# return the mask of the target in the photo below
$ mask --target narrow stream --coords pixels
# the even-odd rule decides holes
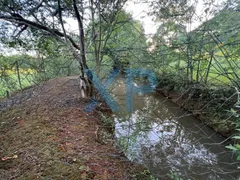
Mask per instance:
[[[160,179],[170,179],[167,174],[176,173],[185,180],[190,179],[229,180],[233,179],[235,180],[240,179],[240,164],[235,162],[236,157],[224,147],[227,143],[224,138],[210,128],[205,126],[198,120],[186,112],[180,109],[177,105],[158,93],[154,93],[146,95],[137,95],[134,99],[134,111],[130,114],[126,113],[126,97],[125,80],[119,79],[116,83],[116,85],[112,92],[122,109],[121,113],[117,113],[113,115],[116,126],[116,136],[118,145],[123,149],[127,157],[132,160],[140,163],[146,166],[152,174]]]

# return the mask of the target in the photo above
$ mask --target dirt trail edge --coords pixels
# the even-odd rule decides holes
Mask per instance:
[[[18,93],[8,100],[1,100],[0,106],[0,179],[55,179],[102,179],[149,179],[149,175],[145,169],[141,166],[128,161],[113,145],[110,138],[108,143],[103,143],[96,139],[96,135],[100,127],[102,127],[101,121],[96,111],[89,114],[83,112],[83,107],[87,102],[80,98],[80,94],[78,84],[77,77],[67,77],[50,80],[39,85],[26,90],[22,93]]]

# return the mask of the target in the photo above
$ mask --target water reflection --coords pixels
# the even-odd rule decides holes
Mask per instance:
[[[205,126],[189,114],[181,110],[173,103],[167,100],[166,98],[156,94],[136,96],[134,99],[135,112],[128,114],[124,111],[125,100],[124,91],[125,90],[124,83],[120,83],[113,91],[117,100],[122,106],[122,112],[114,115],[114,117],[116,124],[116,135],[118,142],[125,151],[129,159],[139,162],[147,166],[151,172],[161,179],[170,179],[167,175],[171,170],[177,173],[185,179],[236,179],[239,175],[239,170],[237,170],[237,165],[234,160],[231,153],[226,151],[223,144],[221,143],[224,139],[217,134],[211,129]]]

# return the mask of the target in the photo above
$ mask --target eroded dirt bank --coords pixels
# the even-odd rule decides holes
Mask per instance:
[[[58,78],[39,85],[24,91],[23,95],[17,94],[9,100],[1,100],[0,105],[0,179],[74,179],[148,179],[149,177],[143,167],[128,161],[123,154],[118,151],[113,145],[112,139],[108,136],[100,138],[99,134],[107,134],[107,132],[102,133],[99,131],[105,131],[102,123],[97,112],[87,114],[82,110],[86,103],[80,97],[76,77],[70,77],[66,78]]]

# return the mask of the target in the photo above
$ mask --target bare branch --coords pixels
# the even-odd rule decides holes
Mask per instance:
[[[58,4],[59,14],[60,25],[61,24],[64,35],[66,41],[67,41],[67,37],[66,33],[63,22],[62,17],[62,13],[61,9],[60,0],[58,0]]]

